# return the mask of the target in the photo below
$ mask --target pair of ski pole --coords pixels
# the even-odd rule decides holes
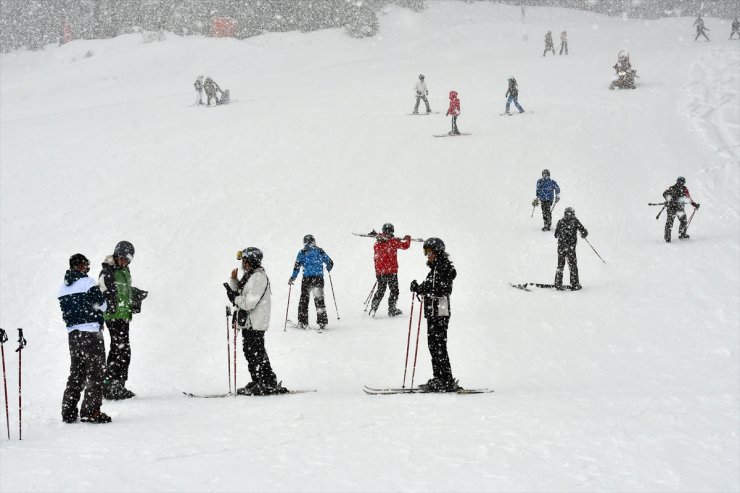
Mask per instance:
[[[409,323],[406,352],[405,357],[405,362],[402,386],[402,389],[405,389],[406,378],[407,374],[409,354],[411,333],[413,319],[414,301],[417,296],[416,293],[412,293]],[[418,352],[423,305],[423,301],[419,298],[419,310],[417,330],[415,349],[411,379],[410,388],[413,389]]]
[[[19,370],[18,377],[18,396],[19,430],[19,440],[22,440],[22,351],[27,343],[23,335],[23,328],[18,328],[19,336],[18,340],[19,346],[16,350],[18,354],[18,366]],[[4,343],[8,341],[7,333],[2,329],[0,329],[0,351],[2,362],[3,381],[5,404],[6,424],[8,441],[10,439],[9,409],[5,360]]]
[[[374,295],[377,285],[377,280],[376,280],[367,297],[364,303],[364,312],[367,312]]]
[[[327,274],[329,278],[335,309],[337,316],[337,320],[340,320],[340,316],[333,286],[333,283],[331,275],[328,271]],[[284,326],[284,333],[287,329],[287,326],[289,311],[291,291],[292,291],[292,284],[289,284],[289,293],[287,302],[285,319]]]

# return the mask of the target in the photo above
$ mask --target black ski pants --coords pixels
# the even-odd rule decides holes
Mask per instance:
[[[62,407],[62,418],[76,419],[78,415],[77,406],[84,388],[85,393],[80,412],[81,416],[90,416],[100,410],[103,397],[103,380],[105,368],[105,354],[104,337],[102,332],[84,332],[75,330],[68,334],[68,340],[71,364],[70,365],[70,373],[63,396]]]
[[[545,56],[548,51],[552,51],[553,55],[557,54],[556,53],[553,45],[551,44],[546,44],[546,45],[545,49],[543,53],[543,57]]]
[[[317,315],[317,323],[324,326],[328,324],[328,319],[326,310],[324,294],[324,280],[323,276],[309,277],[304,276],[301,285],[301,293],[298,308],[298,321],[302,324],[308,325],[309,319],[309,302],[311,294],[313,294]]]
[[[129,337],[129,327],[130,321],[122,319],[107,320],[106,323],[110,337],[110,347],[107,359],[106,370],[106,378],[112,382],[117,381],[124,385],[128,378],[128,373],[131,360],[131,349]]]
[[[449,321],[450,317],[445,317],[433,316],[427,318],[427,336],[428,348],[430,353],[434,377],[444,381],[448,381],[452,380],[452,375],[450,362],[447,347],[447,336]]]
[[[686,213],[684,211],[683,207],[679,208],[668,208],[664,233],[664,239],[668,242],[671,238],[671,233],[675,218],[678,217],[679,223],[679,237],[685,236],[688,228]]]
[[[264,338],[265,332],[256,330],[242,329],[243,347],[243,351],[248,364],[248,368],[252,381],[268,387],[275,387],[277,383],[276,376],[272,369],[264,344]]]
[[[452,133],[454,134],[458,134],[459,132],[457,125],[457,120],[458,116],[453,115],[452,118]]]
[[[389,312],[396,308],[399,292],[398,278],[396,273],[392,274],[381,275],[377,276],[377,289],[372,301],[371,311],[376,312],[385,293],[386,288],[389,287],[390,291],[388,303]]]
[[[549,230],[551,228],[552,220],[552,215],[551,210],[553,203],[553,201],[540,200],[541,207],[543,220],[543,226]]]
[[[558,287],[562,286],[563,282],[563,274],[566,261],[567,261],[570,274],[570,283],[571,287],[580,286],[576,253],[576,244],[563,246],[558,245],[558,261],[554,284]]]

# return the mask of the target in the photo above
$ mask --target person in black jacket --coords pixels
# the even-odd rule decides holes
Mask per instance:
[[[416,294],[424,296],[424,315],[427,320],[427,334],[429,351],[432,359],[433,378],[418,388],[432,392],[455,392],[459,387],[458,382],[453,378],[447,348],[447,332],[451,313],[450,306],[450,298],[457,273],[446,252],[444,242],[438,238],[428,238],[423,245],[424,253],[427,258],[427,265],[430,269],[425,281],[420,284],[415,280],[411,283],[410,290]]]
[[[586,229],[575,216],[575,211],[569,207],[565,209],[563,218],[558,221],[554,235],[558,241],[557,252],[558,250],[558,263],[555,278],[555,287],[561,291],[563,288],[563,274],[566,261],[567,260],[570,276],[571,290],[580,290],[582,287],[579,282],[576,251],[577,237],[577,232],[580,231],[582,237],[586,239],[588,232]]]
[[[675,184],[667,189],[663,194],[665,201],[667,217],[664,232],[664,238],[666,242],[671,242],[671,233],[675,218],[678,217],[679,221],[679,239],[688,239],[687,229],[688,225],[684,206],[689,203],[697,210],[700,205],[694,201],[691,197],[688,189],[685,185],[686,181],[685,177],[679,176]]]
[[[70,356],[70,371],[62,402],[62,420],[66,423],[75,423],[78,418],[78,404],[83,388],[85,392],[80,413],[82,422],[103,423],[111,422],[111,418],[100,410],[103,398],[103,379],[105,367],[105,350],[103,333],[103,314],[106,309],[106,301],[96,282],[86,274],[90,271],[90,261],[83,255],[78,253],[69,258],[69,270],[65,272],[64,282],[57,293],[67,331]]]

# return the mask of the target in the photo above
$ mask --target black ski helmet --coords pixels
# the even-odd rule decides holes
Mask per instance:
[[[393,224],[389,223],[385,223],[382,228],[382,232],[387,235],[393,235],[394,233],[394,228]]]
[[[566,209],[565,207],[564,214],[567,216],[575,216],[575,212],[573,208],[569,207],[567,207]]]
[[[683,186],[686,182],[686,180],[683,176],[679,176],[676,183]]]
[[[315,245],[316,242],[314,236],[310,234],[308,234],[304,236],[303,241],[304,245],[306,244],[311,245]]]
[[[426,77],[422,74],[420,74],[419,77],[419,79],[423,81],[425,78]]]
[[[545,176],[550,177],[550,171],[547,169],[543,169],[542,174],[543,179]]]
[[[241,260],[246,261],[254,268],[260,267],[263,257],[263,253],[259,248],[253,247],[248,247],[242,251]]]
[[[90,263],[88,259],[82,254],[81,253],[77,253],[77,254],[72,255],[69,260],[69,265],[70,269],[72,269],[76,266]]]
[[[130,242],[126,241],[120,241],[116,246],[113,253],[114,257],[119,257],[128,258],[129,262],[133,260],[135,252],[135,248]]]
[[[431,237],[424,241],[423,245],[423,249],[425,250],[429,249],[437,253],[445,253],[445,246],[444,242],[440,239],[435,237]]]

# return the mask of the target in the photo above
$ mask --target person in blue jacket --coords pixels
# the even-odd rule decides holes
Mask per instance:
[[[550,172],[547,168],[542,171],[542,178],[537,180],[536,187],[536,197],[532,202],[533,208],[541,204],[542,213],[544,224],[542,231],[550,231],[552,219],[551,209],[559,200],[560,189],[556,181],[550,178]]]
[[[294,283],[302,266],[303,269],[303,277],[301,285],[301,292],[298,310],[298,323],[300,328],[304,329],[308,328],[308,308],[310,296],[313,293],[317,314],[317,322],[322,331],[328,323],[324,295],[324,286],[323,269],[325,264],[329,273],[333,267],[333,261],[323,250],[317,246],[313,235],[307,234],[303,238],[304,246],[297,254],[293,272],[289,280],[289,286]]]

